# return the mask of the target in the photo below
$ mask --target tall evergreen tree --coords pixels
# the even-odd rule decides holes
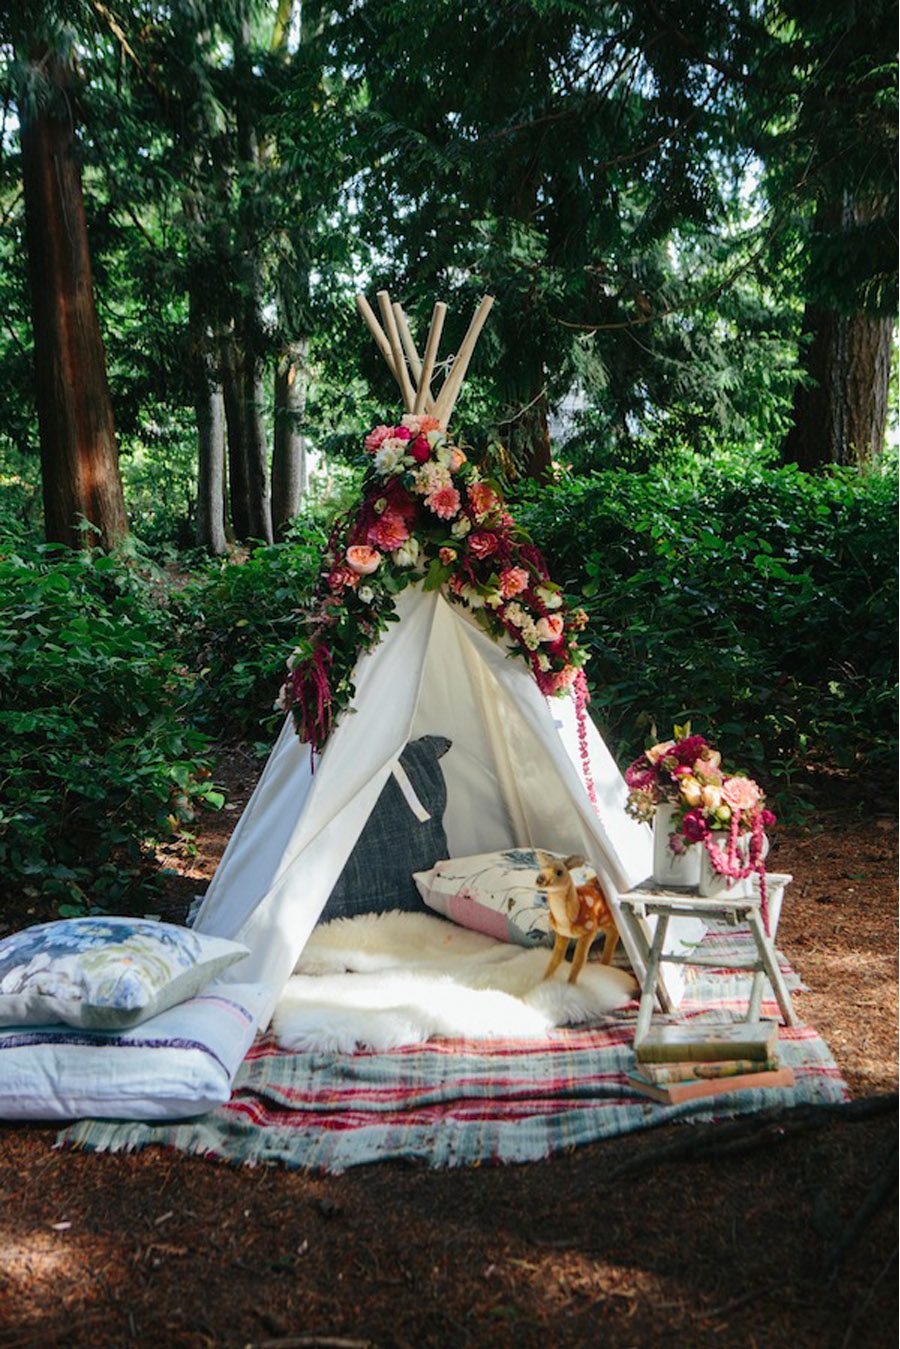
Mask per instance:
[[[102,338],[97,317],[76,127],[78,112],[78,82],[74,43],[53,14],[38,13],[23,26],[11,24],[20,63],[17,72],[22,174],[34,344],[34,387],[40,435],[46,539],[78,546],[96,542],[107,548],[121,540],[128,530]]]

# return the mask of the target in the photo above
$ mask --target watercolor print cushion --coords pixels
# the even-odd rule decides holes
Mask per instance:
[[[0,1120],[64,1120],[83,1119],[170,1120],[200,1115],[230,1099],[233,1079],[253,1041],[259,1018],[270,995],[267,986],[217,983],[195,998],[167,1009],[138,1026],[122,1031],[89,1030],[60,1025],[0,1027]]]
[[[0,941],[0,1026],[63,1023],[80,1028],[119,1029],[134,1026],[174,1005],[196,995],[221,972],[249,953],[245,945],[199,934],[187,928],[148,919],[121,917],[82,917],[29,927]]]
[[[424,902],[430,908],[458,924],[504,941],[532,947],[553,944],[546,895],[535,888],[535,879],[540,867],[535,848],[517,848],[497,852],[441,861],[430,871],[417,873],[414,879]],[[573,870],[572,875],[576,885],[584,884],[597,875],[592,868],[586,866]]]
[[[390,775],[320,916],[320,924],[339,918],[396,910],[425,913],[412,873],[432,867],[448,850],[443,818],[447,802],[447,791],[440,760],[451,747],[451,740],[431,734],[408,743],[398,760],[403,771],[402,783]]]

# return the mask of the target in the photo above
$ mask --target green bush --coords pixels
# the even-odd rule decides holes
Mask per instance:
[[[548,555],[558,580],[589,609],[593,710],[612,736],[622,760],[640,751],[648,735],[688,719],[717,741],[730,762],[757,773],[772,786],[789,779],[801,760],[818,759],[842,766],[883,764],[895,753],[897,616],[896,495],[892,478],[848,472],[819,476],[726,454],[702,459],[687,455],[641,474],[613,470],[565,479],[524,502],[523,517]]]
[[[191,822],[198,801],[220,806],[222,799],[209,782],[206,737],[188,725],[184,715],[194,680],[173,649],[175,635],[160,583],[144,578],[132,561],[44,547],[0,549],[0,874],[5,892],[56,900],[63,914],[81,911],[89,904],[121,906],[144,898],[149,881],[145,850],[153,840],[178,834]]]
[[[179,599],[187,621],[192,625],[190,658],[199,674],[193,700],[193,715],[198,724],[219,738],[256,738],[264,730],[266,748],[277,718],[272,706],[284,677],[286,657],[296,642],[304,606],[308,601],[318,576],[326,534],[320,526],[307,521],[304,540],[257,548],[244,560],[231,559],[211,566]]]

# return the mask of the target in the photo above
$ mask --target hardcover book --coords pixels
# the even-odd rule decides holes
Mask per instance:
[[[646,1079],[659,1085],[685,1081],[707,1080],[776,1071],[781,1065],[777,1056],[764,1059],[738,1059],[714,1061],[702,1061],[667,1064],[641,1063],[640,1073]]]
[[[773,1057],[776,1052],[778,1024],[772,1021],[732,1023],[699,1022],[653,1026],[635,1048],[638,1063],[676,1063],[685,1061],[702,1062],[743,1059],[764,1060]]]
[[[785,1089],[794,1086],[795,1078],[792,1069],[784,1067],[773,1071],[743,1074],[736,1076],[669,1083],[665,1085],[652,1082],[638,1073],[628,1073],[627,1078],[628,1085],[640,1093],[661,1104],[674,1105],[686,1101],[714,1096],[745,1089],[776,1088]]]

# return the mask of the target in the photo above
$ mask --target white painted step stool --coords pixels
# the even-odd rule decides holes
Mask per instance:
[[[634,1043],[641,1041],[649,1028],[655,1000],[664,1013],[673,1010],[659,973],[661,964],[666,963],[754,971],[746,1018],[750,1021],[758,1021],[765,977],[769,978],[786,1026],[803,1024],[794,1010],[791,997],[779,967],[774,945],[785,888],[794,879],[790,874],[773,873],[766,876],[770,933],[766,934],[762,919],[758,879],[754,876],[752,893],[733,897],[727,894],[714,898],[702,898],[693,889],[658,889],[651,880],[618,897],[622,922],[639,953],[642,969],[634,969],[642,988]],[[720,955],[672,954],[663,951],[669,920],[674,916],[699,918],[705,922],[720,921],[732,926],[748,926],[756,943],[756,958],[748,961]],[[646,920],[656,917],[652,940],[648,940]]]

